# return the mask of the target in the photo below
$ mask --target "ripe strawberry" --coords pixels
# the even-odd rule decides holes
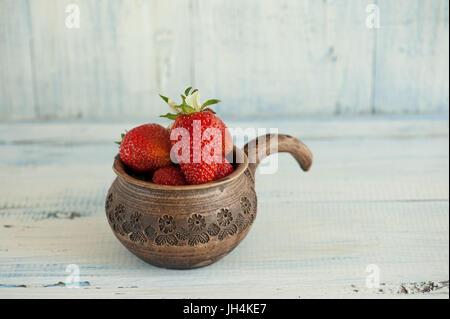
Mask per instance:
[[[180,166],[183,173],[188,184],[194,185],[197,184],[201,184],[209,182],[214,180],[216,174],[217,168],[217,164],[215,163],[205,164],[207,163],[180,163]]]
[[[224,158],[222,163],[218,163],[216,168],[216,172],[214,180],[218,180],[223,178],[231,174],[234,170],[234,169],[233,165],[229,163],[226,159],[225,160]]]
[[[220,102],[219,100],[209,100],[200,106],[198,91],[194,90],[189,96],[190,88],[185,91],[186,97],[182,95],[182,105],[175,105],[175,102],[163,96],[161,96],[177,114],[167,114],[163,116],[176,121],[172,125],[171,130],[184,129],[190,134],[189,145],[184,145],[188,142],[180,136],[178,140],[172,140],[172,145],[179,143],[180,147],[175,155],[180,164],[181,169],[186,179],[189,184],[201,184],[215,180],[217,168],[217,164],[221,162],[221,158],[233,150],[233,145],[231,136],[227,128],[220,118],[218,118],[212,110],[206,109],[206,106]],[[189,149],[189,157],[182,153],[182,149]]]
[[[122,135],[122,141],[116,143],[120,144],[120,157],[123,163],[130,167],[134,172],[141,173],[150,171],[158,168],[167,166],[171,164],[170,154],[171,144],[169,131],[160,125],[156,124],[145,124],[134,128],[125,134]]]
[[[152,181],[157,184],[166,185],[185,185],[186,181],[180,169],[174,166],[170,166],[166,167],[160,168],[154,172]]]

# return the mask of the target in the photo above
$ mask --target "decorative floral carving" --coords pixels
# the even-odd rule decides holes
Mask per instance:
[[[176,226],[172,216],[167,215],[163,215],[159,220],[159,225],[160,231],[162,231],[167,234],[168,233],[172,232],[175,228]]]
[[[251,225],[254,221],[256,216],[255,217],[255,213],[251,213],[249,216],[249,221]]]
[[[120,223],[124,221],[125,206],[123,204],[119,204],[115,207],[114,212],[114,219],[115,221]]]
[[[239,230],[242,231],[246,229],[249,225],[249,221],[243,216],[245,215],[239,214],[236,220],[236,224]]]
[[[232,214],[230,210],[226,208],[222,208],[218,214],[217,212],[217,221],[220,226],[226,226],[230,224],[233,219]]]
[[[177,244],[178,242],[177,238],[172,234],[160,234],[162,235],[158,235],[155,239],[155,243],[158,245],[162,245],[167,244],[172,246]]]
[[[135,212],[130,215],[130,222],[137,227],[138,226],[140,225],[140,221],[142,216],[142,214],[138,212]]]
[[[131,223],[127,221],[122,224],[122,228],[125,233],[128,234],[132,233],[135,229]]]
[[[190,216],[188,220],[188,227],[190,231],[195,232],[199,232],[203,230],[206,226],[206,222],[204,217],[199,214],[194,214]]]
[[[111,193],[106,199],[107,215],[111,225],[115,232],[123,236],[127,236],[131,241],[143,244],[147,242],[153,243],[160,246],[165,245],[174,246],[187,245],[194,246],[207,243],[214,237],[221,241],[247,229],[254,221],[256,214],[256,201],[245,196],[241,197],[238,202],[238,207],[233,211],[229,208],[224,207],[219,210],[216,215],[216,221],[209,223],[203,215],[195,213],[186,218],[184,221],[179,219],[175,220],[174,216],[170,215],[164,215],[155,220],[150,224],[144,224],[142,220],[143,213],[136,211],[129,213],[126,211],[126,207],[122,204],[116,204],[113,209]]]
[[[107,211],[107,215],[108,219],[111,224],[111,226],[115,232],[121,235],[125,235],[125,234],[121,226],[121,223],[124,219],[125,208],[123,204],[118,204],[114,209],[114,210]],[[110,209],[111,207],[111,203],[108,203],[108,198],[109,200],[110,196],[108,196],[105,206],[109,206]],[[112,197],[111,195],[111,199],[112,201]]]
[[[257,198],[255,197],[252,201],[253,209],[250,214],[249,217],[250,223],[251,225],[254,221],[256,217],[257,202]]]
[[[112,194],[111,192],[107,197],[105,204],[105,208],[107,212],[111,207],[113,199]]]
[[[112,226],[115,232],[118,233],[123,236],[125,235],[125,233],[120,225],[121,224],[116,223],[115,222]]]
[[[107,211],[107,216],[110,223],[113,224],[114,222],[114,215],[113,211]]]
[[[129,217],[127,221],[126,221],[122,224],[122,228],[125,233],[128,234],[130,239],[135,242],[146,243],[147,239],[142,231],[142,225],[141,220],[142,214],[139,212],[133,212]]]
[[[140,241],[138,242],[143,243],[147,242],[147,240],[143,232],[137,231],[139,232],[133,232],[129,235],[131,240],[135,242]]]
[[[190,236],[188,240],[188,244],[192,246],[194,246],[200,243],[202,244],[206,244],[209,240],[209,237],[207,233],[206,232],[203,232],[199,233],[195,233]]]
[[[194,214],[189,217],[187,222],[189,231],[184,228],[180,228],[176,233],[177,238],[182,241],[187,240],[188,245],[194,246],[198,244],[206,244],[210,239],[208,234],[203,231],[206,226],[206,222],[204,217],[198,214]]]
[[[150,241],[153,241],[153,238],[154,240],[157,234],[156,230],[150,225],[144,230],[144,231],[147,237]]]
[[[220,228],[217,224],[213,223],[214,224],[210,224],[207,229],[207,233],[211,236],[217,236],[220,230]]]
[[[142,225],[140,221],[142,214],[138,212],[135,212],[130,215],[128,220],[123,223],[122,226],[123,230],[127,233],[135,232],[140,231],[140,230],[142,227]]]
[[[224,240],[225,239],[229,236],[235,235],[237,231],[237,227],[235,224],[231,224],[230,226],[226,228],[221,230],[218,235],[218,239],[220,240]]]
[[[241,197],[240,202],[241,207],[243,211],[245,214],[249,214],[251,210],[252,204],[251,206],[250,200],[246,197]]]
[[[189,233],[186,229],[182,228],[180,228],[175,234],[175,235],[179,240],[183,241],[188,239],[189,237]]]

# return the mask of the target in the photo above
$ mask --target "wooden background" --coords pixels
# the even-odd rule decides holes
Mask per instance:
[[[216,108],[222,116],[239,118],[281,116],[286,117],[309,114],[433,113],[448,112],[449,98],[449,42],[448,17],[449,1],[445,0],[323,0],[276,0],[219,0],[215,1],[193,0],[129,0],[1,0],[0,8],[0,120],[73,118],[94,119],[139,119],[143,116],[156,116],[166,111],[166,107],[156,94],[162,92],[175,97],[190,84],[198,87],[204,98],[218,97],[224,101]],[[77,3],[80,9],[80,29],[69,29],[65,27],[66,5]],[[366,6],[371,3],[379,5],[380,29],[371,29],[366,26]]]
[[[226,121],[230,127],[279,127],[284,132],[303,139],[316,158],[310,172],[302,172],[293,158],[286,154],[280,154],[278,172],[264,176],[259,168],[256,175],[256,190],[258,198],[258,215],[248,235],[238,247],[220,261],[204,268],[186,271],[162,269],[148,265],[127,251],[114,236],[108,224],[104,209],[106,193],[115,176],[111,168],[117,148],[110,139],[123,129],[135,126],[137,122],[108,123],[64,121],[25,123],[5,123],[0,126],[0,264],[0,298],[100,298],[312,298],[448,298],[449,260],[449,122],[440,116],[396,116],[377,116],[355,119],[269,119],[262,121]],[[65,271],[69,264],[79,265],[81,289],[67,289],[64,283],[70,274]],[[366,281],[370,273],[365,270],[373,263],[380,269],[380,288],[366,287]],[[425,290],[428,280],[438,285],[437,289]]]

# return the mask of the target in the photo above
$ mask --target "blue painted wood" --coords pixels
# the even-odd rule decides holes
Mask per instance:
[[[34,84],[37,79],[33,72],[34,66],[33,62],[34,52],[34,45],[33,40],[30,36],[31,28],[31,14],[28,1],[24,0],[16,1],[2,1],[0,4],[0,120],[28,118],[36,118],[36,100],[34,88]]]
[[[389,112],[393,110],[398,112],[411,113],[448,112],[449,106],[449,38],[448,23],[449,1],[442,1],[403,0],[399,1],[380,1],[381,28],[376,30],[376,46],[374,75],[373,110],[377,112]]]
[[[248,236],[235,250],[220,261],[207,267],[188,271],[167,270],[151,266],[135,257],[118,242],[111,231],[104,212],[104,202],[107,190],[114,177],[111,165],[117,150],[113,137],[137,124],[133,122],[62,122],[0,123],[0,268],[0,298],[101,298],[245,298],[329,298],[448,298],[449,258],[449,177],[448,119],[435,116],[419,116],[313,119],[273,119],[262,121],[226,121],[230,127],[279,127],[281,132],[302,138],[315,155],[315,161],[310,172],[304,174],[289,154],[279,154],[279,170],[270,176],[257,173],[258,215]],[[380,282],[385,284],[378,289],[366,287],[367,266],[375,264],[380,270]],[[79,265],[79,289],[70,289],[64,284],[71,273],[65,271],[70,264]],[[416,282],[436,282],[440,288],[423,293],[413,289]],[[412,293],[399,295],[402,285]]]
[[[67,29],[65,25],[67,3],[56,0],[5,0],[0,2],[0,120],[69,118],[74,119],[137,119],[156,116],[168,110],[157,94],[162,92],[175,98],[186,86],[193,85],[200,89],[203,99],[218,97],[224,102],[216,107],[219,114],[228,117],[286,117],[310,114],[431,113],[449,112],[448,0],[353,1],[335,0],[324,1],[254,0],[243,1],[231,0],[205,1],[201,0],[109,1],[72,0],[80,7],[80,29]],[[379,7],[380,29],[367,28],[367,5],[374,3]]]

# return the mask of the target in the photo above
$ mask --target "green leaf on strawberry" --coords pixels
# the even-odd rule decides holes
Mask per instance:
[[[121,133],[121,139],[122,140],[118,141],[113,142],[119,145],[121,145],[123,139],[125,135],[125,133]],[[127,130],[126,132],[128,132]]]
[[[167,104],[169,100],[168,97],[164,96],[160,94],[159,95]]]
[[[168,104],[170,108],[176,112],[176,114],[170,113],[165,114],[167,115],[161,115],[161,117],[165,117],[174,120],[181,114],[189,114],[208,110],[213,111],[208,108],[206,108],[207,106],[219,103],[221,101],[217,99],[211,99],[202,104],[200,102],[199,97],[199,93],[198,89],[195,89],[191,92],[192,87],[189,87],[184,91],[185,95],[181,94],[182,103],[180,105],[176,105],[176,103],[169,98],[160,94],[159,94],[162,99]]]
[[[168,113],[164,115],[160,115],[160,117],[167,118],[173,120],[174,120],[179,116],[176,114]]]
[[[196,110],[188,105],[187,104],[183,104],[180,106],[184,114],[188,114],[196,112]]]
[[[210,182],[225,177],[233,171],[233,166],[229,163],[221,165],[220,160],[209,151],[209,155],[214,156],[210,160],[203,158],[203,152],[208,147],[212,147],[214,155],[219,154],[225,155],[231,153],[233,149],[233,143],[231,135],[226,126],[220,118],[208,106],[216,104],[221,101],[217,99],[211,99],[202,104],[199,98],[199,91],[195,89],[191,91],[192,87],[188,87],[181,96],[181,104],[177,105],[168,98],[162,99],[173,109],[177,111],[174,113],[169,113],[160,116],[175,120],[171,125],[171,130],[184,129],[188,131],[190,136],[189,154],[175,154],[177,160],[180,165],[181,171],[188,184],[200,184]],[[202,141],[200,148],[194,148],[193,142],[194,124],[197,120],[200,125],[200,135],[207,131],[206,130],[211,129],[212,139]],[[195,153],[200,151],[201,157],[200,161],[192,162]],[[171,140],[172,146],[179,141]]]
[[[201,107],[202,110],[207,106],[219,103],[220,102],[221,102],[220,100],[216,99],[213,99],[206,101]]]

